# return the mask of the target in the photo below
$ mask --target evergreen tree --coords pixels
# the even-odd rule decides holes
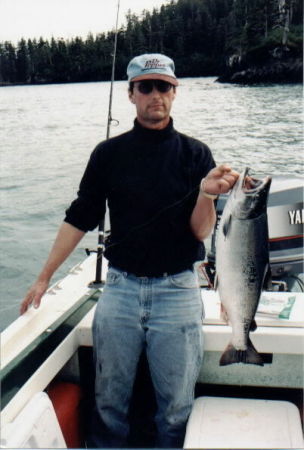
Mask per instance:
[[[24,83],[28,82],[29,78],[29,70],[30,72],[29,63],[29,59],[28,52],[26,44],[26,41],[23,39],[19,42],[16,57],[16,78],[18,82]]]
[[[303,5],[301,0],[172,0],[151,12],[144,10],[140,16],[133,14],[130,9],[126,16],[126,25],[118,31],[118,40],[116,66],[116,78],[125,78],[125,67],[132,56],[147,52],[156,52],[168,54],[175,60],[177,76],[195,76],[216,75],[223,72],[227,61],[240,69],[249,64],[263,64],[273,57],[290,56],[298,59],[302,58],[303,39],[302,35]],[[26,41],[22,38],[16,48],[9,42],[0,43],[0,83],[43,83],[109,80],[111,76],[112,57],[115,33],[110,31],[96,36],[89,34],[85,40],[77,36],[71,40],[53,39],[49,42],[41,38]]]

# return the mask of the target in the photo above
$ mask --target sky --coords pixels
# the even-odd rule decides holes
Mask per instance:
[[[115,28],[117,11],[118,0],[0,0],[0,42],[9,41],[16,43],[23,37],[26,39],[43,37],[46,39],[53,37],[56,39],[61,38],[68,39],[77,36],[86,37],[90,32],[94,34],[109,31]],[[138,15],[145,9],[151,11],[154,7],[158,8],[163,4],[169,3],[168,0],[120,0],[119,19],[119,25],[125,23],[125,16],[128,10]]]

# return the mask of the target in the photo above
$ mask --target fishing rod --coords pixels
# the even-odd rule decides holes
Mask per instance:
[[[109,139],[110,135],[110,130],[111,124],[114,120],[118,125],[118,121],[112,118],[112,108],[113,88],[115,76],[115,72],[116,58],[117,48],[118,26],[119,11],[120,5],[120,0],[118,0],[117,7],[116,25],[114,41],[114,47],[112,64],[111,83],[110,88],[109,105],[108,112],[107,131],[106,138]]]
[[[112,109],[113,89],[115,74],[116,57],[117,49],[118,23],[120,4],[120,0],[118,0],[117,5],[116,23],[115,32],[112,65],[111,82],[110,87],[109,104],[108,111],[107,128],[106,139],[109,139],[110,135],[110,129],[112,122],[116,122],[118,125],[118,121],[112,118]],[[98,240],[97,253],[96,268],[95,281],[91,283],[92,287],[96,287],[103,284],[102,277],[102,259],[105,243],[105,218],[99,222],[98,229]]]

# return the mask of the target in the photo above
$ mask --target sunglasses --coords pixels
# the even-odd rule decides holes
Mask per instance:
[[[155,87],[158,92],[162,93],[166,93],[170,91],[170,89],[174,86],[170,83],[162,80],[143,80],[145,81],[140,81],[137,86],[139,92],[146,95],[151,93]]]

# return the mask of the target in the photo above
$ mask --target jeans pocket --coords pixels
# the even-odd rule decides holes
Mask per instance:
[[[192,289],[194,288],[198,288],[198,279],[197,275],[194,271],[190,270],[187,270],[180,273],[172,275],[169,276],[169,279],[172,285],[176,286],[175,287]]]
[[[109,269],[107,273],[106,280],[106,284],[109,285],[113,285],[111,286],[118,284],[118,283],[123,276],[123,274],[119,272],[118,271],[113,269]]]

